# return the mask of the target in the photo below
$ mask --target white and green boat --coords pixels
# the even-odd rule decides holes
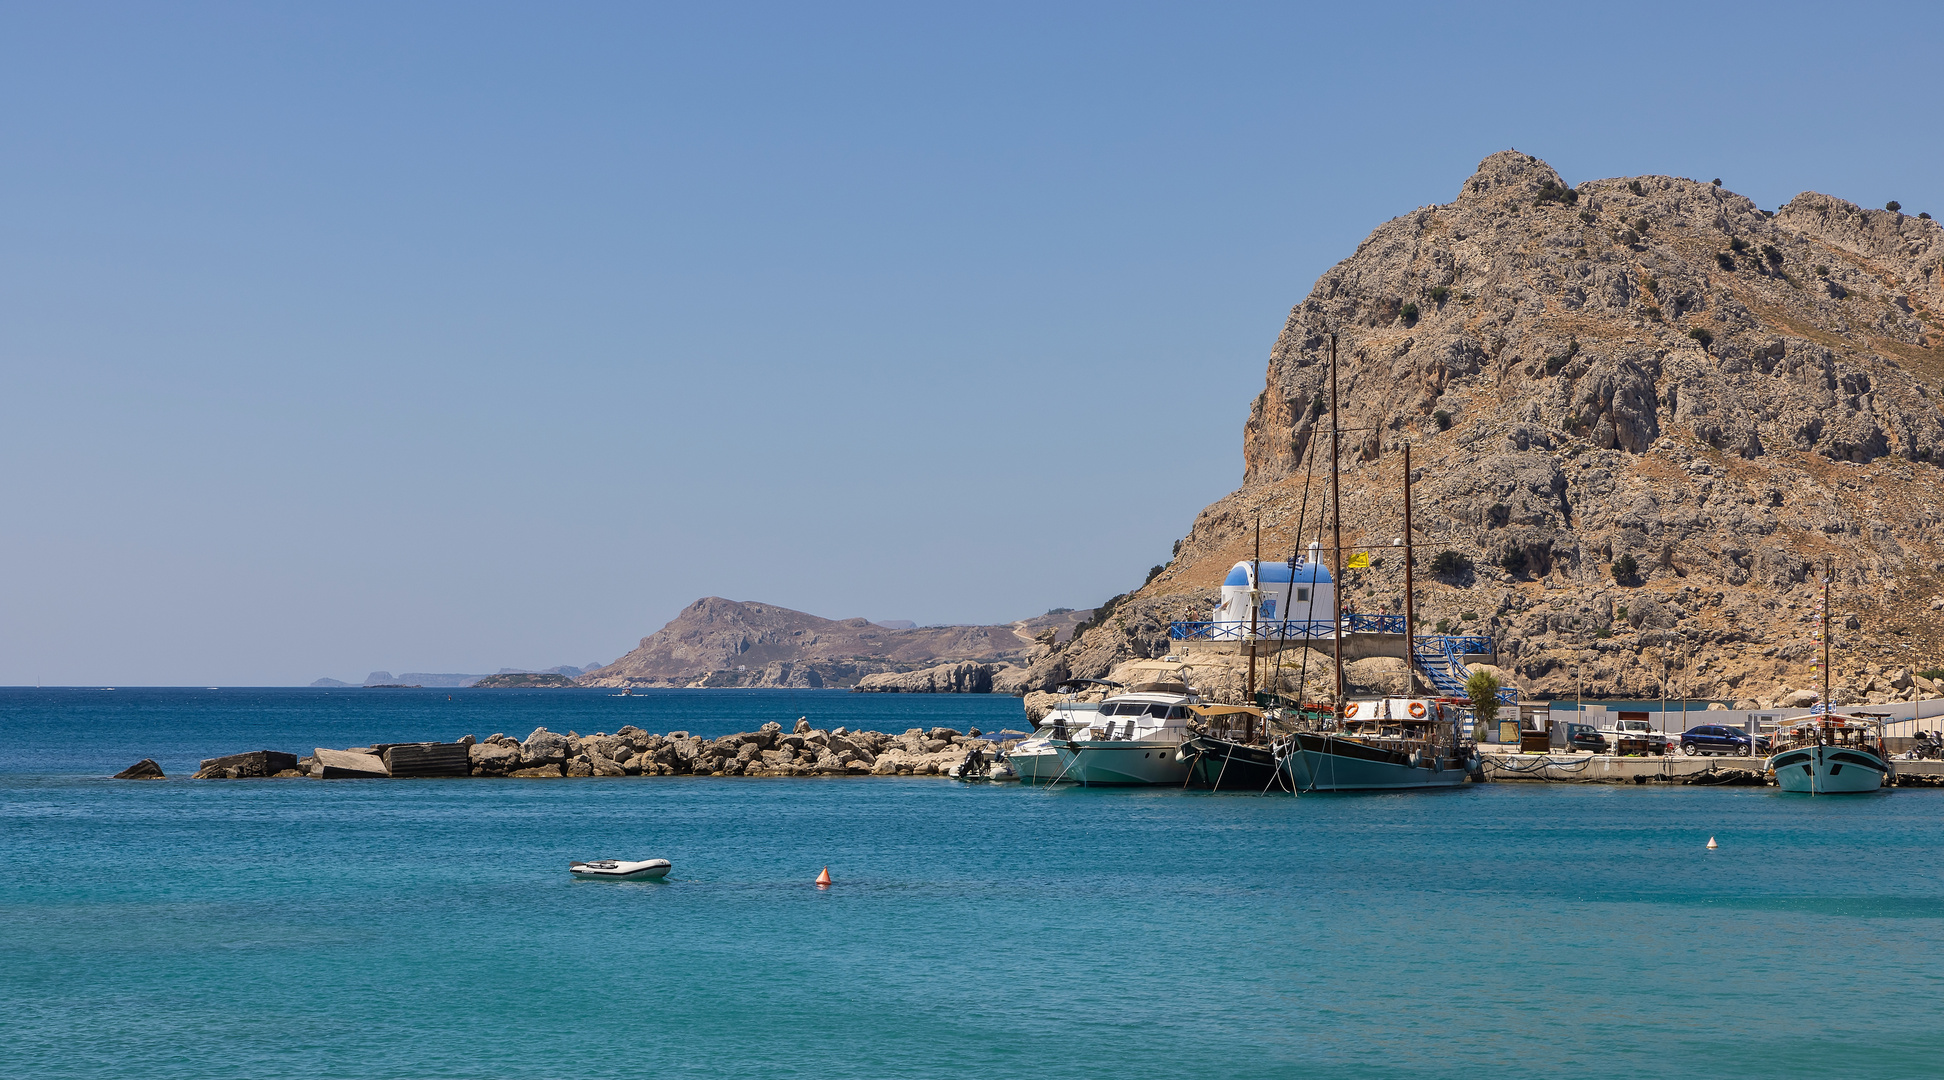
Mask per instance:
[[[1765,771],[1782,791],[1815,794],[1873,793],[1892,782],[1890,759],[1883,742],[1881,715],[1872,714],[1813,715],[1781,721],[1773,732]]]
[[[1078,702],[1073,695],[1049,711],[1032,736],[1020,742],[1007,756],[1022,782],[1043,784],[1070,782],[1086,786],[1182,785],[1189,771],[1177,754],[1188,733],[1189,707],[1201,701],[1181,683],[1155,682],[1136,685],[1095,704]],[[1099,680],[1073,680],[1063,686],[1076,691],[1094,687],[1120,692],[1120,685]]]

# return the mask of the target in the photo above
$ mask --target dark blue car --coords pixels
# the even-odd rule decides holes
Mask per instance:
[[[1752,756],[1755,750],[1766,751],[1767,739],[1753,740],[1748,733],[1739,729],[1720,725],[1704,725],[1691,727],[1680,735],[1680,745],[1682,752],[1689,755],[1712,754],[1735,756]]]

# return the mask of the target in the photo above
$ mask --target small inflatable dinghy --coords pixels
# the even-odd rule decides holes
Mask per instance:
[[[672,864],[666,859],[652,859],[644,861],[620,861],[616,860],[576,861],[570,862],[570,872],[579,878],[625,879],[629,880],[662,878],[671,870]]]

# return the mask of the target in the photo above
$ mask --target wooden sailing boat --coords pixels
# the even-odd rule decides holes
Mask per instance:
[[[1187,783],[1212,789],[1264,792],[1281,787],[1281,776],[1271,747],[1265,710],[1258,705],[1203,705],[1190,706],[1197,717],[1194,734],[1183,742],[1177,756],[1188,768]],[[1248,655],[1246,691],[1248,701],[1257,701],[1256,663],[1259,650],[1261,598],[1261,525],[1258,511],[1251,573],[1250,618],[1246,647]],[[1286,600],[1283,608],[1286,626],[1289,607]]]
[[[1836,716],[1831,707],[1830,590],[1834,560],[1825,558],[1821,633],[1823,648],[1823,688],[1820,708],[1809,715],[1782,721],[1773,732],[1765,772],[1783,791],[1816,794],[1872,793],[1895,781],[1883,737],[1883,721],[1888,714],[1857,713]]]
[[[1416,789],[1458,786],[1479,769],[1475,752],[1460,737],[1462,714],[1459,702],[1414,696],[1346,701],[1343,661],[1345,623],[1338,613],[1334,643],[1335,704],[1327,721],[1311,730],[1298,730],[1274,743],[1273,752],[1283,783],[1294,792]],[[1339,591],[1343,588],[1343,548],[1341,532],[1340,455],[1337,336],[1330,335],[1331,497],[1334,569]],[[1410,472],[1408,443],[1405,449],[1406,581],[1406,652],[1411,690],[1415,690],[1414,617],[1411,570],[1414,550],[1410,526]]]

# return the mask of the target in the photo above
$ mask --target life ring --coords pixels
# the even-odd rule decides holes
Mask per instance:
[[[1360,707],[1358,703],[1350,703],[1345,706],[1345,710],[1344,714],[1346,718],[1353,718],[1357,716]]]
[[[1426,708],[1423,702],[1413,700],[1408,707],[1410,715],[1414,718],[1423,718],[1426,714]]]

